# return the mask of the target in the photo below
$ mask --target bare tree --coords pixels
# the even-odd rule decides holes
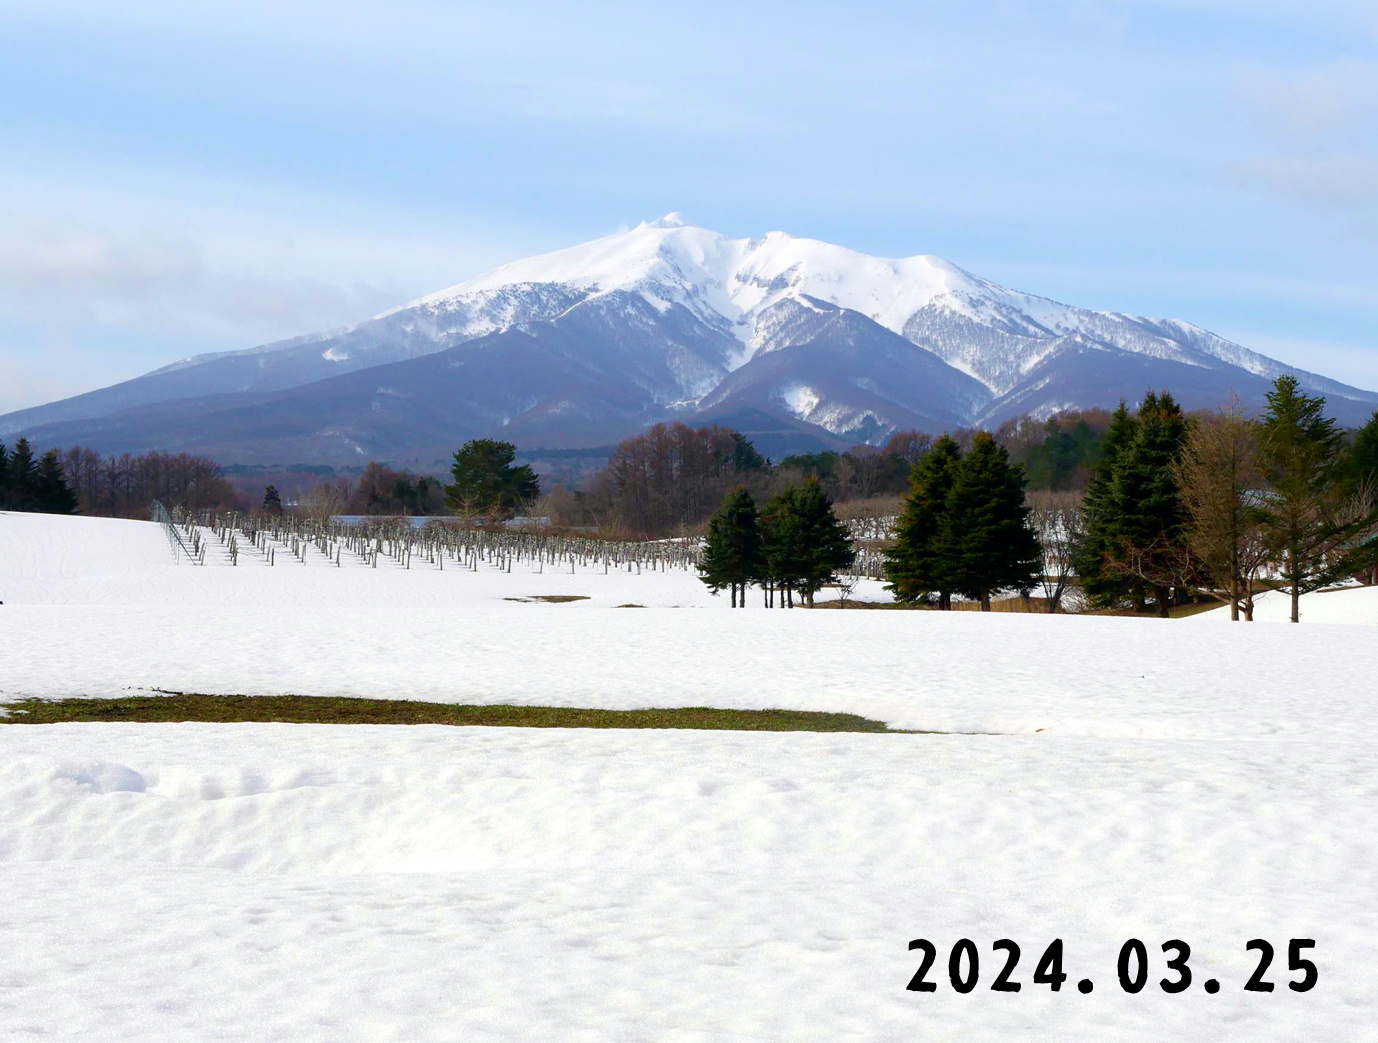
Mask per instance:
[[[1043,549],[1044,561],[1041,579],[1050,614],[1057,612],[1068,589],[1085,532],[1082,508],[1083,493],[1038,491],[1029,494],[1027,500],[1031,510],[1030,519]]]
[[[1237,395],[1229,404],[1193,424],[1174,470],[1186,516],[1186,544],[1201,566],[1200,589],[1230,606],[1232,620],[1252,621],[1257,582],[1270,556],[1263,530],[1258,424],[1247,416]]]
[[[153,499],[192,510],[232,508],[237,502],[235,491],[213,460],[182,454],[147,453],[136,457],[126,453],[118,457],[103,457],[92,450],[76,447],[67,451],[62,460],[69,484],[78,495],[81,512],[88,515],[135,518],[146,517]]]
[[[310,490],[302,500],[308,516],[322,522],[328,522],[335,516],[341,514],[348,499],[350,482],[347,477],[322,483]]]

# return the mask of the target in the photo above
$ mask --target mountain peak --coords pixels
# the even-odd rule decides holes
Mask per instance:
[[[674,211],[652,221],[644,221],[637,227],[641,229],[668,229],[692,226],[693,222],[682,212]]]

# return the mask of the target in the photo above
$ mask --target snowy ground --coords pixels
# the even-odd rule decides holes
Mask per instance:
[[[1346,589],[1318,592],[1302,596],[1299,615],[1302,623],[1349,624],[1378,624],[1378,587],[1356,587]],[[1255,599],[1255,622],[1290,622],[1290,597],[1287,593],[1267,592]],[[1231,622],[1228,608],[1221,608],[1192,617],[1200,620]]]
[[[3,727],[0,742],[0,1037],[166,1040],[1349,1040],[1378,1039],[1375,719],[1378,636],[1370,627],[1257,624],[1226,628],[1177,621],[925,613],[732,611],[687,577],[174,567],[159,528],[145,524],[0,515],[0,696],[122,693],[126,688],[365,695],[598,706],[709,705],[845,710],[903,725],[998,734],[933,736],[198,725]],[[947,987],[945,949],[962,936],[980,943],[983,983],[967,997]],[[1149,942],[1152,986],[1134,997],[1116,987],[1115,954],[1128,936]],[[1321,983],[1306,995],[1287,990],[1286,939],[1314,937]],[[1197,984],[1180,996],[1162,994],[1160,942],[1186,938]],[[1030,981],[1036,958],[1051,937],[1065,938],[1070,982],[1056,995]],[[915,936],[941,945],[936,994],[907,993]],[[1273,994],[1243,993],[1255,936],[1277,944]],[[990,993],[999,937],[1021,943],[1020,994]],[[560,605],[503,601],[543,593],[587,593],[591,601]],[[1209,975],[1224,983],[1213,997],[1198,986]]]

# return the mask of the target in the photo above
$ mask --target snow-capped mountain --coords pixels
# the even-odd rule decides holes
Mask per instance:
[[[43,444],[86,444],[107,450],[194,449],[231,461],[270,462],[427,457],[473,435],[498,433],[529,446],[560,447],[605,444],[661,419],[736,421],[750,416],[796,447],[880,442],[896,429],[995,425],[1009,417],[1137,400],[1148,387],[1170,387],[1189,408],[1217,405],[1233,391],[1257,406],[1270,379],[1288,371],[1325,396],[1341,422],[1360,423],[1378,406],[1378,395],[1299,371],[1184,322],[1080,309],[998,286],[934,256],[880,259],[835,245],[773,232],[759,239],[731,239],[673,214],[589,243],[516,262],[352,326],[243,351],[194,357],[114,387],[0,418],[0,435],[26,432]]]

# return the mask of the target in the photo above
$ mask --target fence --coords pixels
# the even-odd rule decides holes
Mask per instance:
[[[176,560],[180,562],[184,558],[193,565],[204,565],[204,548],[193,549],[197,540],[192,536],[193,545],[189,546],[180,529],[178,523],[161,502],[156,499],[152,501],[150,511],[152,520],[162,525]]]

